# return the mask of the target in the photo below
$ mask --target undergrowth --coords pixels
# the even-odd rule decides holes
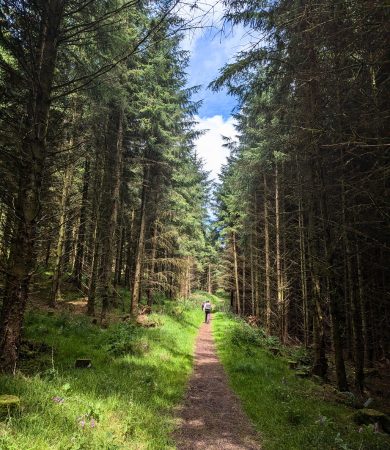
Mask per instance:
[[[309,355],[305,351],[298,349],[287,350],[282,348],[276,338],[267,337],[261,329],[256,329],[228,314],[219,313],[213,316],[213,333],[216,340],[219,356],[228,374],[232,388],[240,396],[245,410],[255,425],[261,436],[263,450],[300,450],[305,449],[328,450],[381,450],[390,449],[390,440],[388,436],[376,432],[372,426],[356,426],[351,419],[353,409],[324,400],[321,395],[321,387],[311,381],[297,378],[293,371],[288,368],[287,358],[292,356],[304,364]],[[268,350],[276,348],[285,353],[285,357],[275,356]]]
[[[167,449],[174,448],[170,435],[174,427],[173,408],[181,401],[192,364],[193,345],[202,316],[198,302],[179,302],[161,302],[155,307],[158,312],[150,317],[159,325],[154,328],[142,328],[130,322],[114,324],[107,329],[92,325],[87,317],[62,314],[49,316],[44,313],[28,313],[25,325],[25,340],[21,357],[21,366],[15,377],[0,376],[0,393],[16,395],[21,399],[20,408],[0,417],[0,450],[72,450]],[[77,358],[91,358],[92,368],[76,369],[74,365]]]

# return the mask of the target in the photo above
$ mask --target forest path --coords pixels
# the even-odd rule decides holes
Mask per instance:
[[[189,383],[184,403],[178,413],[180,425],[174,436],[178,450],[206,449],[213,450],[259,450],[258,437],[248,418],[243,411],[238,399],[233,393],[228,385],[228,380],[222,365],[217,356],[213,337],[211,333],[211,325],[203,323],[198,334],[196,345],[194,370]]]

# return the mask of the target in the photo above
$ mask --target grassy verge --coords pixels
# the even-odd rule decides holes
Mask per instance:
[[[21,407],[0,417],[0,450],[29,450],[62,449],[67,450],[166,449],[175,448],[169,437],[174,425],[173,409],[181,400],[192,364],[193,345],[202,317],[197,301],[183,303],[163,303],[151,318],[160,324],[155,328],[143,328],[127,322],[115,324],[104,330],[91,324],[89,319],[83,316],[58,315],[49,316],[44,313],[29,313],[26,322],[26,343],[22,356],[22,371],[14,377],[0,376],[0,394],[18,395],[21,399]],[[74,369],[75,358],[91,358],[92,369]]]
[[[216,313],[213,322],[213,333],[215,337],[220,358],[226,369],[233,389],[240,397],[247,413],[262,436],[263,450],[291,450],[314,449],[322,450],[341,449],[381,450],[390,449],[390,441],[387,436],[375,432],[372,426],[357,427],[350,419],[353,410],[342,405],[332,403],[321,398],[321,387],[309,380],[298,379],[288,367],[286,361],[271,354],[260,345],[259,334],[245,323],[224,313]]]

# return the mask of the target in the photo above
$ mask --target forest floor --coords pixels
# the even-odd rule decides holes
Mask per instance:
[[[212,450],[255,450],[260,449],[259,438],[248,418],[243,411],[240,402],[230,389],[224,369],[217,356],[213,337],[211,333],[211,324],[204,323],[200,328],[196,344],[194,370],[189,383],[184,403],[179,411],[180,426],[175,435],[178,449],[187,450],[207,449]]]
[[[170,301],[162,299],[155,306],[154,313],[147,316],[152,328],[128,319],[121,310],[112,311],[107,327],[101,327],[83,313],[83,308],[79,308],[80,293],[63,291],[67,299],[54,310],[46,307],[38,297],[38,292],[43,293],[43,289],[38,290],[26,316],[24,336],[19,366],[15,376],[0,375],[0,394],[13,395],[20,397],[20,406],[12,411],[0,411],[0,450],[166,450],[175,448],[172,436],[175,425],[174,409],[182,401],[192,368],[194,343],[203,317],[197,300]],[[92,364],[91,368],[75,368],[75,361],[80,358],[89,358]]]
[[[79,293],[65,287],[63,301],[53,310],[46,306],[50,284],[41,282],[35,291],[26,318],[20,362],[16,376],[0,375],[0,394],[17,395],[20,399],[20,407],[0,417],[0,450],[108,450],[259,449],[259,435],[262,449],[271,450],[390,450],[390,438],[370,425],[360,426],[353,423],[352,416],[357,410],[352,397],[337,392],[332,385],[298,377],[296,371],[289,369],[289,359],[302,357],[302,348],[280,348],[282,354],[271,353],[278,342],[228,312],[228,306],[222,299],[203,293],[195,294],[190,300],[172,301],[161,299],[155,304],[153,314],[147,316],[148,321],[155,323],[154,328],[132,321],[124,311],[128,311],[129,293],[123,290],[116,309],[111,313],[106,327],[101,327],[85,314],[85,301]],[[215,308],[211,325],[201,325],[204,316],[199,307],[209,297]],[[87,369],[74,368],[77,358],[90,358],[93,366]],[[387,379],[382,374],[380,390],[384,394],[388,391]],[[373,407],[381,410],[381,395],[374,396]]]

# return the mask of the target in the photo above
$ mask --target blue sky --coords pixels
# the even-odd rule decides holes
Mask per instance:
[[[227,52],[223,42],[219,36],[215,36],[215,33],[207,32],[197,40],[191,50],[191,55],[190,64],[188,68],[188,86],[201,85],[201,91],[194,97],[197,99],[203,99],[203,103],[199,111],[199,116],[204,117],[211,117],[217,115],[221,115],[225,120],[229,118],[233,109],[236,105],[236,100],[227,94],[225,89],[219,92],[213,92],[207,88],[208,84],[218,76],[219,70],[226,62]]]
[[[234,120],[231,115],[237,103],[235,98],[227,95],[226,90],[214,92],[206,88],[218,75],[220,70],[227,62],[231,61],[236,53],[249,41],[242,27],[237,27],[228,33],[221,33],[223,11],[222,4],[219,0],[214,0],[207,3],[196,2],[197,6],[209,12],[205,15],[197,10],[183,8],[180,14],[188,20],[194,18],[192,23],[202,25],[193,31],[188,32],[181,46],[190,52],[190,58],[188,71],[188,86],[202,85],[199,93],[193,96],[194,100],[204,100],[198,112],[198,129],[207,130],[205,134],[199,138],[196,144],[197,153],[204,161],[206,170],[211,171],[210,178],[217,179],[221,167],[226,161],[229,151],[223,147],[223,136],[235,138]],[[201,18],[198,22],[197,15]]]

